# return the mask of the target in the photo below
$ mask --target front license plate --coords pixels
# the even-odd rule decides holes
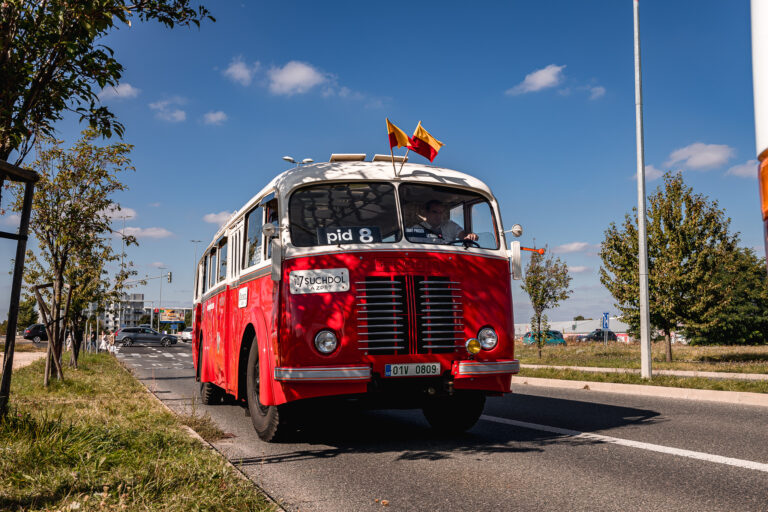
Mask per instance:
[[[389,364],[385,365],[385,377],[410,377],[433,376],[440,375],[440,363],[411,363],[409,364]]]

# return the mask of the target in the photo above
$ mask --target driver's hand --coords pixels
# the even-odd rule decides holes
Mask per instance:
[[[473,233],[469,233],[463,238],[466,240],[477,241],[479,237],[478,236],[477,234]]]

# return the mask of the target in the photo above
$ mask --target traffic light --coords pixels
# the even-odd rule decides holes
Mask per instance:
[[[172,272],[169,271],[167,277],[168,284],[169,283],[173,282],[172,281]]]

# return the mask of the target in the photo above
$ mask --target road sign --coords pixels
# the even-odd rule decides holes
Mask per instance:
[[[602,328],[604,329],[608,329],[609,327],[609,312],[605,312],[603,313],[602,322]]]

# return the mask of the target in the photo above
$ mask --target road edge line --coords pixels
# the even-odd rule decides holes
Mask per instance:
[[[768,407],[768,394],[747,392],[711,390],[707,390],[649,385],[612,383],[589,381],[582,381],[559,379],[513,376],[511,380],[512,385],[526,385],[557,388],[586,390],[612,393],[659,397],[746,405],[764,407]]]

